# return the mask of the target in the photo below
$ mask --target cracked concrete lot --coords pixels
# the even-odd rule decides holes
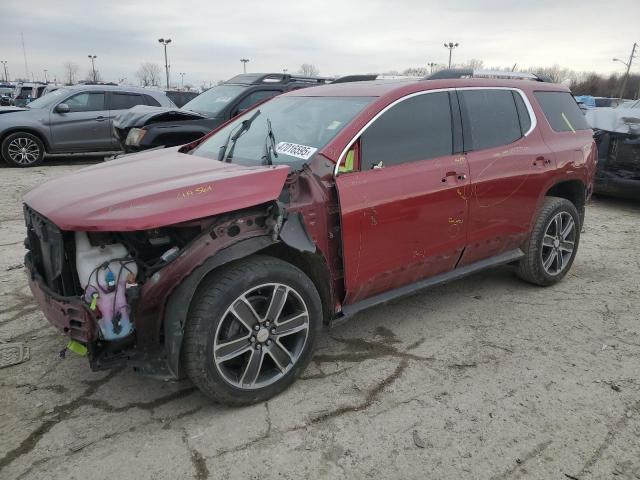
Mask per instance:
[[[69,354],[64,361],[57,356],[66,340],[49,325],[32,301],[22,266],[24,230],[20,197],[36,184],[79,168],[80,164],[57,164],[26,170],[2,168],[0,196],[0,340],[28,343],[32,359],[22,364],[0,370],[0,479],[298,479],[302,478],[505,479],[640,479],[640,204],[597,197],[588,207],[585,228],[575,266],[563,282],[551,288],[535,288],[516,279],[508,267],[492,270],[361,313],[351,321],[325,332],[311,366],[290,390],[268,402],[245,408],[228,408],[210,403],[189,382],[163,382],[139,376],[128,370],[92,373],[85,359]]]

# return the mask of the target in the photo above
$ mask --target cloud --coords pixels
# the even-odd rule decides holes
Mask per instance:
[[[25,76],[19,32],[24,33],[30,71],[40,78],[45,67],[51,75],[62,76],[62,64],[67,61],[78,63],[83,73],[89,69],[88,53],[97,55],[97,65],[106,79],[128,78],[132,82],[140,62],[164,63],[162,48],[156,39],[170,36],[169,55],[174,81],[178,72],[187,72],[185,80],[196,84],[228,78],[243,70],[239,58],[250,58],[249,71],[279,71],[285,67],[293,73],[304,62],[316,64],[324,75],[399,70],[432,62],[446,63],[447,53],[443,41],[457,41],[461,46],[454,51],[454,61],[463,62],[472,58],[482,59],[487,66],[514,65],[526,66],[559,64],[569,68],[604,72],[619,71],[620,64],[612,64],[611,57],[626,57],[633,41],[639,41],[635,19],[640,18],[640,3],[635,0],[612,0],[607,3],[607,16],[603,15],[601,3],[594,0],[518,2],[511,0],[459,0],[455,2],[428,0],[364,0],[210,1],[140,0],[133,2],[68,0],[63,2],[3,0],[0,17],[0,43],[12,75]],[[608,18],[626,18],[630,21],[613,21]]]

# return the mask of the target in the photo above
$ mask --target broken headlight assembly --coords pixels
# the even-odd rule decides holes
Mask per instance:
[[[147,132],[147,130],[140,128],[132,128],[129,132],[125,140],[125,144],[131,146],[139,146],[143,138]]]

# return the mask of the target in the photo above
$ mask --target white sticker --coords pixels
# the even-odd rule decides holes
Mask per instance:
[[[279,142],[276,147],[276,152],[279,154],[283,154],[305,160],[308,160],[317,150],[318,148],[286,142]]]
[[[327,130],[334,130],[338,128],[341,124],[341,122],[339,121],[332,121],[327,128]]]

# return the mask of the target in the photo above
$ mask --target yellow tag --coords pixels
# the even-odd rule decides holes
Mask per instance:
[[[93,293],[92,296],[92,300],[89,308],[91,309],[89,310],[95,311],[96,309],[97,301],[99,297],[98,293]]]
[[[68,350],[73,352],[81,356],[86,356],[87,354],[87,350],[86,346],[76,341],[72,340],[70,340],[66,347],[67,349]]]

